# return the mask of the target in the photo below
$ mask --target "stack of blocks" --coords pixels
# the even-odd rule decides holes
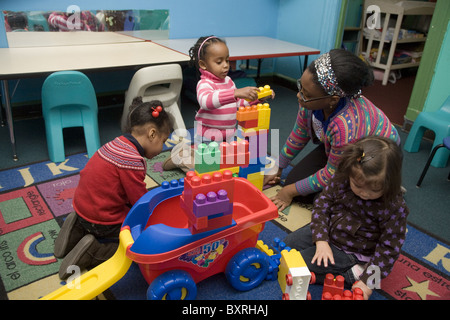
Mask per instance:
[[[192,234],[195,234],[227,226],[232,224],[232,219],[234,188],[234,184],[232,172],[227,169],[222,172],[215,172],[211,174],[203,174],[201,177],[193,171],[188,172],[184,181],[184,190],[180,198],[180,206],[185,212],[188,218],[188,227]]]
[[[322,300],[364,300],[363,293],[361,289],[357,288],[352,292],[349,290],[344,290],[344,284],[345,280],[344,277],[339,275],[335,278],[333,274],[329,273],[325,276],[323,288]]]
[[[281,290],[283,292],[282,299],[285,300],[311,300],[311,296],[308,291],[309,285],[313,281],[313,273],[310,272],[300,252],[295,249],[292,249],[286,246],[279,238],[274,238],[274,250],[270,249],[269,247],[260,240],[258,240],[256,247],[270,257],[269,262],[269,271],[272,269],[276,270],[275,279],[277,279]],[[273,275],[271,274],[269,279],[273,279]],[[277,250],[278,254],[273,253]]]
[[[238,108],[237,115],[238,126],[237,131],[237,140],[230,143],[223,142],[219,145],[216,141],[208,144],[199,144],[195,152],[195,171],[200,177],[204,174],[219,171],[230,170],[235,176],[245,178],[260,190],[262,190],[264,177],[264,170],[266,162],[267,151],[268,133],[271,109],[268,103],[251,106]],[[267,89],[271,92],[270,87]]]

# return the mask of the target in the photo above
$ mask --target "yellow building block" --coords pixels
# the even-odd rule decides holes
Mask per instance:
[[[263,186],[264,178],[264,173],[262,172],[255,172],[257,173],[252,173],[247,175],[247,180],[260,190],[262,190]]]
[[[269,85],[265,85],[264,87],[259,87],[258,98],[258,100],[260,100],[266,97],[272,96],[272,91]]]
[[[268,247],[268,245],[264,244],[265,243],[261,240],[258,240],[256,246],[256,248],[265,253],[270,257],[270,256],[274,255],[274,254],[273,250]]]
[[[257,107],[259,113],[258,116],[258,130],[265,129],[269,129],[270,123],[270,119],[271,111],[270,106],[267,102],[263,104],[258,104]]]
[[[311,274],[304,260],[299,251],[292,249],[290,251],[284,250],[281,252],[281,256],[278,275],[278,281],[283,294],[283,298],[289,300],[307,300],[308,289],[311,277]]]

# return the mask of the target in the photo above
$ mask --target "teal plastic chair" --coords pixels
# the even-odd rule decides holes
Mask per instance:
[[[409,152],[418,152],[423,135],[427,129],[434,131],[435,135],[434,143],[431,150],[433,150],[437,145],[441,144],[444,138],[450,135],[450,95],[438,111],[432,112],[420,112],[411,129],[404,146],[404,149]],[[441,148],[436,153],[431,163],[431,166],[441,168],[446,167],[450,155],[450,151],[445,148]]]
[[[61,162],[65,160],[65,155],[63,133],[63,128],[76,127],[83,127],[88,156],[91,158],[100,146],[100,142],[98,126],[98,106],[95,91],[90,81],[87,76],[80,72],[74,71],[63,71],[56,72],[47,77],[42,88],[42,103],[43,115],[45,122],[47,143],[50,160],[54,162]]]

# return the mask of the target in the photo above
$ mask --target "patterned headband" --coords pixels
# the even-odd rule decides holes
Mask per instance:
[[[315,59],[315,64],[318,80],[321,85],[325,91],[330,95],[335,95],[341,97],[359,98],[362,93],[361,89],[354,94],[347,94],[339,87],[337,79],[334,71],[331,64],[331,58],[329,53],[325,53],[316,60]]]
[[[214,38],[218,38],[215,36],[211,36],[207,38],[201,43],[200,47],[199,45],[198,54],[198,61],[200,61],[200,55],[203,45],[209,40]]]
[[[344,91],[339,87],[336,76],[332,67],[331,62],[331,58],[329,53],[325,53],[315,60],[315,66],[318,79],[319,82],[327,94],[334,96],[335,95],[341,97],[345,97],[346,95]]]

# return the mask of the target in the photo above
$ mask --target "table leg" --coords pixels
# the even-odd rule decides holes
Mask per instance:
[[[6,80],[2,80],[3,89],[5,97],[7,123],[9,128],[10,138],[12,147],[13,155],[13,159],[14,161],[18,161],[18,159],[16,151],[16,147],[14,130],[13,123],[12,111],[10,101],[9,90],[8,81]]]
[[[306,55],[304,56],[304,60],[303,73],[308,67],[308,57],[310,56]]]
[[[258,59],[257,75],[256,79],[259,79],[260,77],[260,73],[261,69],[262,59],[260,59],[262,58]]]

